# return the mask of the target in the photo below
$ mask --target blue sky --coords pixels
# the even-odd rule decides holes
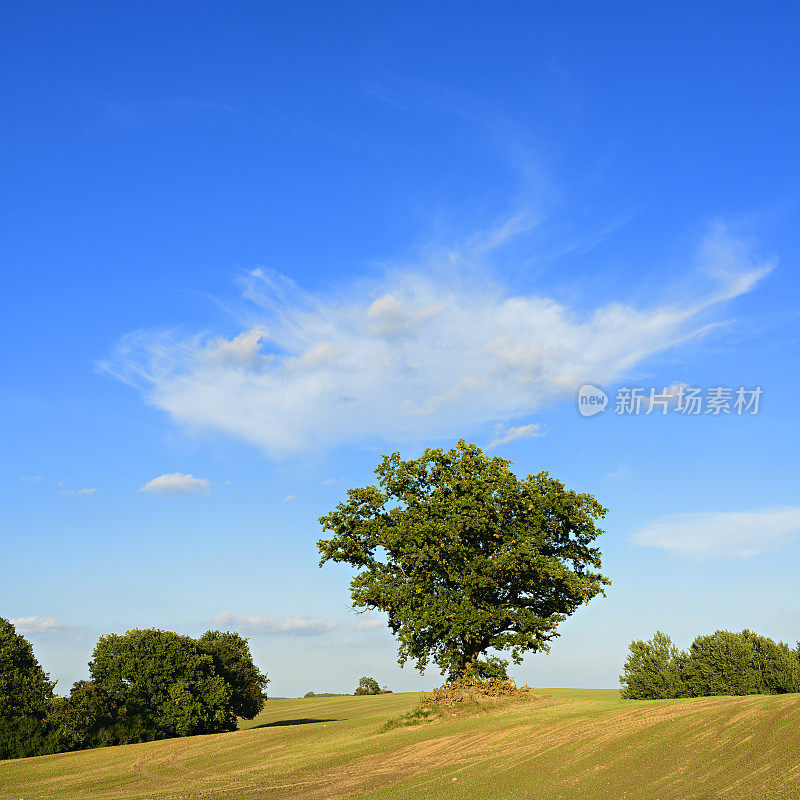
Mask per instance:
[[[349,612],[346,566],[317,567],[318,517],[371,475],[381,453],[398,450],[406,457],[465,438],[513,461],[519,474],[548,469],[572,488],[592,492],[610,509],[601,543],[612,588],[565,624],[549,655],[530,655],[514,676],[542,686],[614,686],[629,641],[663,628],[684,647],[699,633],[746,626],[793,643],[800,637],[797,374],[800,225],[798,10],[788,3],[550,4],[409,3],[51,4],[33,2],[6,8],[2,28],[3,186],[0,202],[3,346],[0,615],[16,620],[63,691],[84,675],[94,641],[102,633],[152,625],[194,634],[218,624],[245,632],[275,695],[352,689],[362,673],[400,690],[432,686],[439,674],[400,670],[382,621]],[[614,414],[619,388],[762,387],[758,414],[685,414]],[[611,397],[606,411],[587,419],[577,411],[576,392],[588,382]]]

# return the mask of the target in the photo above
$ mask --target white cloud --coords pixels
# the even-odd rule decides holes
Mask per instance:
[[[83,626],[68,625],[60,622],[53,617],[28,616],[9,619],[15,627],[17,632],[24,635],[47,635],[51,634],[66,635],[69,639],[80,640],[84,638]]]
[[[65,626],[52,617],[45,618],[36,616],[14,618],[10,620],[19,633],[27,634],[56,632],[64,630]]]
[[[242,633],[253,634],[305,636],[313,636],[325,633],[339,626],[335,622],[300,617],[269,618],[258,616],[237,616],[229,612],[225,612],[218,615],[208,622],[212,627],[219,628],[236,629]]]
[[[800,507],[789,506],[741,512],[709,512],[673,515],[652,522],[633,535],[633,541],[640,545],[664,549],[679,555],[706,558],[743,558],[782,548],[791,543],[800,535]]]
[[[149,493],[177,495],[192,494],[207,494],[209,490],[209,483],[208,479],[195,478],[192,474],[170,473],[156,477],[141,487],[140,491]]]
[[[544,436],[544,432],[542,432],[540,424],[536,423],[522,426],[509,427],[505,432],[500,433],[489,443],[488,448],[489,449],[517,440]]]
[[[58,492],[63,496],[67,497],[80,496],[90,496],[96,493],[97,489],[95,488],[82,488],[77,490],[69,489],[65,489]]]
[[[21,482],[26,483],[35,483],[37,484],[42,482],[44,476],[38,475],[33,476],[27,476],[20,478]]]
[[[350,625],[351,629],[358,631],[368,631],[387,628],[387,624],[386,620],[379,618],[372,618],[368,617],[359,620],[356,622]]]
[[[291,494],[290,494],[285,497],[283,502],[284,504],[292,501],[295,499],[295,495]]]
[[[715,328],[714,309],[750,289],[771,267],[755,261],[746,248],[719,229],[713,230],[700,255],[704,287],[682,301],[656,301],[643,306],[614,302],[585,311],[538,292],[515,293],[487,277],[481,266],[487,257],[486,245],[478,243],[467,253],[448,251],[421,265],[389,273],[379,282],[341,286],[336,294],[312,297],[279,275],[257,268],[246,277],[245,297],[250,304],[244,328],[231,338],[197,335],[187,338],[172,332],[139,332],[124,337],[103,369],[141,389],[149,403],[169,413],[177,423],[198,431],[219,432],[256,445],[274,457],[346,443],[376,444],[404,439],[442,439],[469,434],[473,429],[528,415],[545,405],[571,398],[581,383],[611,384],[640,368],[647,359]]]

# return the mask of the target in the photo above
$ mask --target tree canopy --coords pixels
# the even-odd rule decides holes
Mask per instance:
[[[777,694],[800,691],[800,663],[797,651],[793,651],[784,643],[779,643],[748,630],[737,633],[718,629],[713,634],[697,636],[688,651],[679,651],[667,635],[659,631],[647,642],[639,640],[632,642],[620,679],[623,697],[630,699],[653,699],[723,695]]]
[[[23,757],[53,752],[56,746],[50,732],[47,717],[54,697],[53,690],[55,685],[36,660],[31,644],[21,635],[10,621],[0,618],[0,759],[16,757]]]
[[[237,717],[252,719],[262,710],[266,699],[265,689],[270,680],[259,671],[253,661],[247,639],[235,632],[223,632],[214,630],[205,632],[198,641],[199,648],[212,657],[216,673],[223,678],[230,688],[231,694],[229,703],[230,717],[228,722],[231,730],[236,729]]]
[[[432,661],[452,678],[465,674],[487,649],[508,650],[517,664],[526,651],[548,650],[559,624],[611,582],[599,572],[602,554],[592,543],[602,532],[594,523],[608,512],[592,495],[571,491],[545,471],[520,480],[511,469],[511,461],[487,457],[480,448],[462,441],[452,450],[426,449],[418,459],[403,461],[398,452],[384,457],[375,471],[378,484],[348,490],[347,499],[319,521],[331,537],[318,541],[322,565],[328,561],[349,563],[358,570],[350,585],[353,607],[387,613],[389,627],[399,640],[398,659],[401,664],[412,658],[420,670]]]
[[[124,704],[130,716],[143,718],[147,729],[157,738],[224,731],[228,728],[231,690],[225,680],[215,672],[213,657],[202,650],[196,640],[172,632],[153,629],[134,629],[123,635],[111,634],[100,638],[89,666],[93,680],[104,687],[112,698]]]

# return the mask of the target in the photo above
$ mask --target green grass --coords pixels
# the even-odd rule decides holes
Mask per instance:
[[[361,798],[365,800],[510,800],[517,797],[541,800],[676,800],[684,798],[739,800],[786,800],[800,797],[800,695],[708,698],[666,701],[624,701],[612,690],[537,689],[538,698],[524,703],[512,702],[471,717],[447,717],[442,721],[379,732],[388,721],[414,709],[421,696],[417,693],[269,701],[264,712],[243,730],[230,734],[187,738],[0,763],[0,799],[5,800],[112,800],[222,800],[226,798]]]

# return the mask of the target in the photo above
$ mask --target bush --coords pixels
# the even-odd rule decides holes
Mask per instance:
[[[310,691],[304,695],[304,698],[311,698],[316,696],[315,693],[316,692]]]
[[[381,693],[381,688],[377,681],[373,678],[363,676],[360,680],[357,688],[354,693],[356,695],[377,695]]]
[[[631,643],[628,656],[619,679],[622,687],[621,696],[627,699],[661,699],[687,696],[682,674],[682,656],[667,634],[658,631],[649,641],[636,640]]]

